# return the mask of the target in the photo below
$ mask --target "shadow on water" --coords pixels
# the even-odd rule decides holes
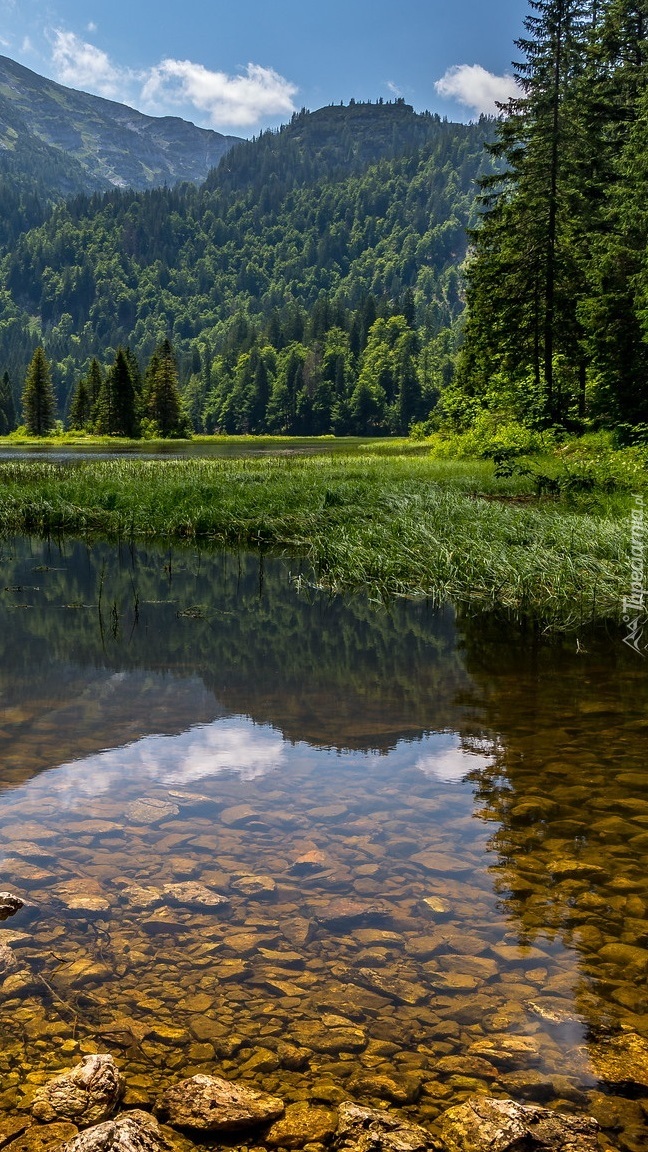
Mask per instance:
[[[114,1051],[144,1102],[174,1075],[219,1069],[292,1099],[384,1101],[434,1126],[445,1109],[473,1092],[495,1092],[595,1113],[620,1148],[642,1148],[648,1104],[648,794],[644,761],[648,683],[642,663],[605,636],[577,655],[568,642],[545,643],[420,603],[399,602],[386,611],[360,598],[336,600],[294,583],[289,564],[246,556],[18,541],[3,545],[0,602],[0,716],[2,880],[31,904],[3,926],[1,939],[15,951],[17,968],[1,988],[0,1108],[24,1107],[32,1084],[95,1048]],[[204,903],[216,891],[229,898],[217,913]],[[177,886],[202,884],[201,896]]]

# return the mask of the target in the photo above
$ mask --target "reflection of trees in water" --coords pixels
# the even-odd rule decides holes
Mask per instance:
[[[491,766],[474,774],[479,815],[495,824],[490,846],[498,858],[492,869],[495,884],[522,940],[557,937],[579,953],[582,978],[577,994],[578,1008],[593,1028],[625,1026],[648,1036],[648,770],[644,761],[648,704],[648,682],[643,665],[629,657],[615,637],[591,641],[587,654],[575,655],[573,639],[554,643],[509,640],[487,623],[472,621],[465,626],[465,664],[477,687],[482,723],[499,734],[492,748]]]
[[[66,704],[94,679],[101,688],[113,672],[174,677],[184,682],[198,678],[214,698],[214,716],[222,707],[277,726],[290,739],[340,747],[389,749],[403,736],[416,736],[431,728],[457,727],[462,714],[453,701],[468,684],[455,641],[454,613],[435,613],[425,603],[398,602],[386,610],[362,597],[344,600],[294,588],[289,563],[244,555],[105,546],[68,542],[58,546],[24,541],[2,551],[7,591],[0,596],[0,686],[5,703],[39,699]]]

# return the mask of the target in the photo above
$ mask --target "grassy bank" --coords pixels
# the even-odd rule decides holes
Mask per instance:
[[[70,534],[213,541],[219,544],[282,550],[310,560],[316,580],[334,590],[367,590],[375,596],[420,595],[533,618],[543,626],[573,628],[594,620],[619,619],[621,601],[629,586],[630,495],[615,496],[584,510],[555,499],[536,500],[529,476],[497,478],[492,462],[437,460],[428,456],[364,454],[353,456],[329,455],[224,459],[82,461],[73,467],[40,461],[6,462],[0,465],[0,529],[3,533]]]

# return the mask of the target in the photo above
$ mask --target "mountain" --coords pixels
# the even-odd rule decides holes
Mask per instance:
[[[403,314],[425,343],[453,325],[463,308],[460,267],[467,252],[467,228],[476,221],[477,181],[490,165],[483,143],[493,135],[493,123],[453,124],[399,102],[354,104],[295,114],[288,126],[234,146],[202,185],[78,197],[56,207],[42,225],[20,236],[3,262],[0,288],[0,372],[6,367],[17,387],[37,339],[43,339],[53,366],[61,406],[66,409],[73,386],[93,355],[107,364],[119,344],[127,344],[143,362],[167,333],[179,353],[182,381],[202,372],[202,385],[194,387],[192,410],[197,426],[239,428],[230,403],[241,358],[255,349],[269,343],[277,350],[298,342],[298,358],[312,354],[309,368],[293,363],[289,392],[306,373],[311,390],[321,363],[328,330],[346,331],[347,351],[330,354],[341,392],[353,390],[373,320]],[[271,375],[260,391],[273,387],[271,364],[256,373]],[[392,328],[393,355],[402,333]],[[276,417],[273,427],[299,426]],[[220,388],[217,401],[209,389]],[[328,431],[328,414],[320,425]]]
[[[35,176],[47,194],[54,197],[126,187],[140,190],[185,181],[200,182],[238,139],[207,130],[175,117],[153,118],[118,103],[64,87],[33,72],[8,58],[0,56],[0,171],[9,170],[14,178],[22,172],[27,177]]]

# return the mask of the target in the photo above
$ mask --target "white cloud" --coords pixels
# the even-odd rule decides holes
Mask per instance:
[[[497,76],[477,64],[471,65],[464,64],[454,66],[447,70],[443,77],[435,83],[435,89],[441,97],[455,100],[462,105],[470,109],[476,114],[498,114],[497,103],[506,103],[509,99],[520,95],[520,90],[516,84],[514,77],[508,74]]]
[[[91,34],[97,33],[98,27],[94,21],[90,21],[86,27],[86,31]]]
[[[27,34],[23,39],[21,46],[21,51],[26,54],[33,53],[35,49],[30,37]]]
[[[139,72],[116,64],[106,52],[72,32],[55,29],[51,35],[52,55],[56,78],[65,85],[138,106],[152,115],[164,115],[173,110],[185,115],[188,108],[194,109],[198,119],[206,120],[214,127],[231,126],[237,128],[252,127],[267,119],[291,115],[295,108],[293,100],[298,88],[273,69],[250,63],[242,73],[235,75],[210,70],[200,64],[187,60],[165,59],[147,70]],[[97,30],[92,21],[87,27],[89,33]]]
[[[387,88],[395,97],[399,98],[403,96],[403,92],[399,86],[391,80],[387,82]]]
[[[249,128],[265,118],[291,114],[295,109],[293,99],[297,91],[296,86],[272,69],[250,63],[243,74],[233,76],[222,72],[210,71],[202,65],[187,61],[166,59],[151,70],[141,93],[149,111],[159,112],[161,106],[190,104],[201,112],[207,114],[214,128],[229,125]]]
[[[92,92],[109,99],[120,100],[127,99],[128,87],[133,78],[133,73],[114,64],[104,51],[91,44],[80,39],[75,33],[55,30],[53,36],[52,58],[58,80],[69,87]]]

